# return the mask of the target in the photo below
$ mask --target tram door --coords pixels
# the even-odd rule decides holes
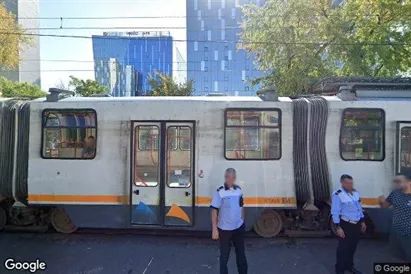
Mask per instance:
[[[194,213],[194,146],[195,126],[194,122],[133,122],[133,140],[131,166],[132,170],[131,191],[131,225],[182,226],[193,226]]]
[[[411,122],[397,122],[396,139],[396,167],[396,173],[407,173],[411,172]]]

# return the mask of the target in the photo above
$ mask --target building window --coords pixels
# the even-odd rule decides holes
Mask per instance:
[[[226,61],[230,60],[229,59],[228,56],[225,56],[224,59]]]
[[[208,87],[204,87],[204,91],[208,92],[206,91],[208,91]]]
[[[42,153],[42,157],[48,159],[94,159],[96,155],[97,133],[97,116],[95,110],[86,109],[68,110],[61,109],[57,110],[45,110],[42,116],[43,120]]]
[[[204,51],[207,52],[208,51],[208,47],[204,47]]]
[[[225,82],[228,82],[228,78],[229,80],[228,76],[225,76],[224,79]]]
[[[249,91],[249,86],[246,86],[245,89],[247,91]]]
[[[281,158],[281,111],[277,109],[228,109],[225,114],[225,158],[229,160],[277,160]]]
[[[363,161],[380,161],[384,160],[385,154],[384,144],[385,142],[384,130],[385,126],[385,112],[381,109],[345,109],[343,113],[343,117],[340,135],[340,153],[343,160],[350,161],[360,160]]]
[[[228,87],[225,87],[225,91],[228,91]]]
[[[208,78],[206,77],[204,77],[204,82],[208,82]]]
[[[204,58],[204,61],[208,61],[208,57],[206,55]]]
[[[208,71],[208,67],[206,66],[204,69],[204,71]]]

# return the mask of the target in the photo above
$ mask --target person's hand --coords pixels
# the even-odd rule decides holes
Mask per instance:
[[[382,195],[378,197],[378,200],[380,204],[384,203],[386,201],[386,197]]]
[[[367,228],[365,222],[362,222],[361,225],[361,232],[364,233],[365,233]]]
[[[341,238],[345,238],[345,234],[342,228],[338,227],[340,228],[337,228],[337,236]]]
[[[213,228],[212,233],[212,239],[214,240],[218,240],[219,238],[219,232],[217,228]]]

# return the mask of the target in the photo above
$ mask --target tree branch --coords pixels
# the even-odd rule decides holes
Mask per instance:
[[[381,64],[381,65],[376,71],[375,69],[374,76],[377,76],[379,72],[380,72],[384,65],[385,64]]]

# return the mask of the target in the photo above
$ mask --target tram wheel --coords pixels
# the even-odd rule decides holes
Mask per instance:
[[[51,223],[54,229],[60,233],[69,234],[74,232],[78,229],[77,228],[72,222],[69,216],[64,210],[65,209],[58,208],[54,208],[51,214]]]
[[[0,204],[0,231],[3,230],[7,222],[7,215],[5,210]]]
[[[283,222],[280,214],[277,212],[273,210],[265,210],[260,216],[256,223],[254,225],[254,229],[257,234],[262,237],[267,238],[271,238],[276,236],[279,234],[283,227]]]

